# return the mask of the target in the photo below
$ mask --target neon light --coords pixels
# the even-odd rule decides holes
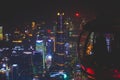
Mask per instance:
[[[91,74],[95,74],[95,73],[92,68],[86,68],[87,72],[87,73]]]

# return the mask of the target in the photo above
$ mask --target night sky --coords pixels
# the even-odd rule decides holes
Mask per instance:
[[[14,24],[20,24],[26,21],[33,20],[49,20],[47,21],[54,19],[56,17],[56,13],[62,11],[60,12],[65,12],[65,14],[69,16],[69,15],[73,15],[76,11],[81,13],[81,15],[91,16],[90,15],[90,14],[95,13],[95,14],[97,13],[98,14],[104,12],[110,13],[114,13],[113,9],[114,10],[119,11],[119,4],[113,0],[113,1],[110,2],[110,0],[106,1],[102,0],[98,1],[99,0],[26,0],[28,1],[24,0],[21,0],[17,1],[19,0],[14,1],[10,0],[8,1],[4,1],[0,2],[0,25],[5,24],[9,25]]]

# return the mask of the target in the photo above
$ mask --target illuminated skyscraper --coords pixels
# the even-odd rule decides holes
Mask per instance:
[[[58,20],[56,34],[56,48],[54,61],[57,68],[57,70],[64,70],[65,62],[65,45],[64,47],[65,43],[65,33],[64,29],[65,31],[64,27],[63,20],[64,13],[58,13],[57,16],[58,16]]]
[[[3,28],[4,27],[0,26],[0,40],[3,40]]]

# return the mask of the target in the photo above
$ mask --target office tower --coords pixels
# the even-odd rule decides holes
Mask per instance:
[[[56,66],[56,69],[59,70],[64,70],[65,62],[65,45],[64,47],[65,43],[65,33],[64,28],[63,19],[64,13],[58,13],[57,17],[58,15],[58,20],[56,34],[56,49],[54,57],[54,62]]]

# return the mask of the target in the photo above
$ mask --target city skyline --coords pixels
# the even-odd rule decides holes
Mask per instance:
[[[35,20],[48,20],[48,21],[52,20],[56,18],[56,13],[59,12],[65,12],[65,14],[69,16],[73,15],[77,10],[78,13],[79,11],[81,15],[90,16],[92,15],[90,14],[98,14],[96,15],[103,13],[108,13],[106,14],[110,13],[108,14],[116,13],[113,11],[117,11],[116,14],[118,11],[119,7],[117,1],[116,2],[110,1],[112,2],[108,1],[100,0],[101,1],[89,0],[56,0],[58,1],[54,0],[50,1],[51,0],[42,0],[38,1],[40,0],[35,1],[31,0],[32,1],[2,1],[0,7],[1,12],[0,13],[0,25],[5,24],[11,25],[12,24],[20,24],[24,22],[30,20],[28,21]]]
[[[1,3],[1,8],[0,6],[1,12],[0,18],[1,17],[0,21],[4,23],[17,22],[24,20],[24,21],[27,20],[36,18],[41,19],[46,19],[50,18],[55,17],[57,12],[62,11],[66,13],[67,13],[67,15],[73,14],[76,11],[80,11],[82,14],[83,9],[82,9],[83,7],[85,12],[85,7],[87,10],[88,6],[90,9],[90,5],[92,6],[91,2],[85,1],[84,2],[79,0],[74,0],[68,1],[70,0],[63,1],[65,0],[60,0],[56,1],[56,0],[51,1],[47,0],[34,1],[30,0],[32,1],[16,1],[12,2],[14,1],[9,1]]]

